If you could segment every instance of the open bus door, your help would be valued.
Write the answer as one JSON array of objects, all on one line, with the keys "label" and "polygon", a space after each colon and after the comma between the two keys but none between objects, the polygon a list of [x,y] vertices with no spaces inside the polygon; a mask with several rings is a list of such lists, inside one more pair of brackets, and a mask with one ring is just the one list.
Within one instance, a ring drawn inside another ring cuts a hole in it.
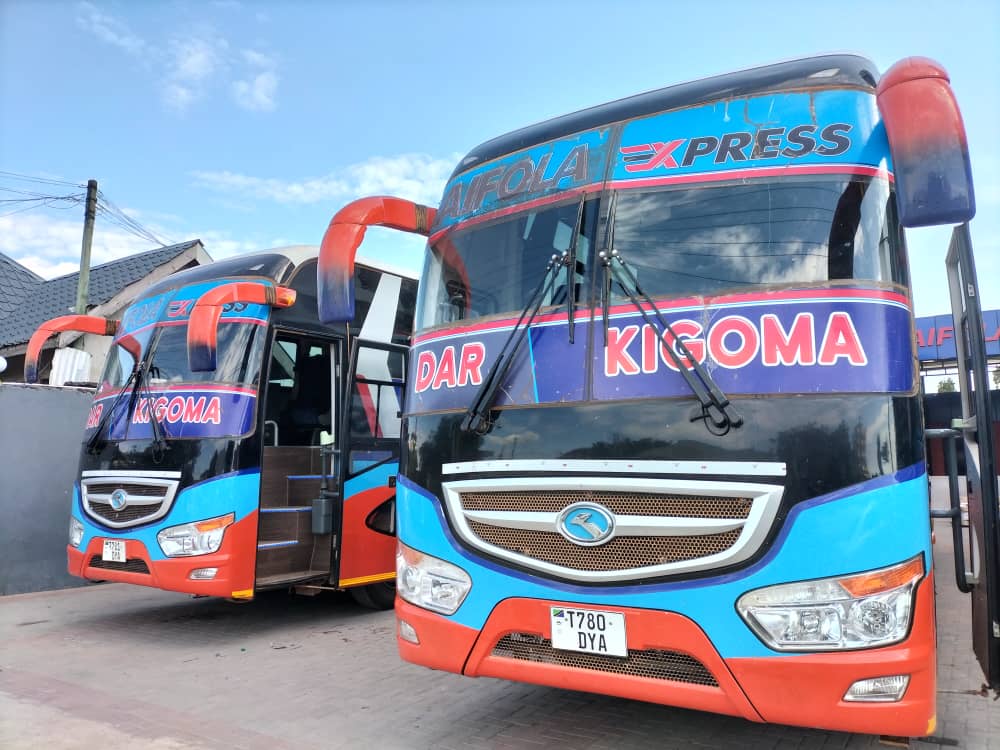
[{"label": "open bus door", "polygon": [[333,516],[339,506],[339,452],[341,436],[335,431],[341,408],[338,375],[340,371],[342,339],[279,329],[274,332],[263,389],[263,407],[261,479],[255,573],[256,589],[286,585],[301,581],[326,578],[334,568],[334,558],[340,541],[334,534]]},{"label": "open bus door", "polygon": [[[954,229],[946,261],[953,313],[959,384],[961,393],[962,419],[955,427],[965,452],[969,525],[966,549],[956,546],[956,562],[960,587],[972,594],[973,648],[991,689],[1000,690],[1000,505],[998,501],[998,476],[992,426],[992,416],[982,315],[968,223],[964,223]],[[949,473],[955,471],[954,462],[949,461]],[[961,524],[959,516],[952,519],[953,524]],[[963,560],[970,561],[967,570]]]},{"label": "open bus door", "polygon": [[359,603],[373,608],[389,608],[394,600],[396,533],[395,494],[401,447],[401,416],[408,350],[402,345],[356,338],[352,343],[340,432],[343,439],[341,449],[342,471],[340,512],[334,515],[339,524],[333,531],[340,541],[330,581],[338,587],[348,589]]}]

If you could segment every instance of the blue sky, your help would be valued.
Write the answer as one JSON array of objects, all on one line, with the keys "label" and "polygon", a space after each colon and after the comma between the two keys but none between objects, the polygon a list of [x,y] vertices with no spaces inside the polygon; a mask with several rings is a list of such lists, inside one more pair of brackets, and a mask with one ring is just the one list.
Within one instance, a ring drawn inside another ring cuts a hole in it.
[{"label": "blue sky", "polygon": [[[287,244],[318,244],[334,211],[354,197],[385,192],[437,205],[444,180],[465,151],[497,134],[556,115],[663,85],[786,58],[830,51],[860,51],[882,70],[906,55],[929,55],[947,66],[965,117],[980,210],[973,223],[984,308],[1000,308],[1000,23],[1000,2],[845,2],[781,4],[642,2],[329,2],[37,2],[0,0],[0,170],[78,183],[96,177],[104,194],[155,235],[171,242],[200,237],[213,257]],[[72,271],[78,263],[82,209],[74,205],[65,210],[0,208],[0,250],[48,277]],[[909,232],[916,309],[919,316],[949,311],[942,270],[949,229]],[[361,252],[419,270],[423,247],[417,238],[375,231]],[[153,246],[98,216],[93,259],[98,263]],[[0,174],[0,187],[68,195],[73,187],[30,183]]]}]

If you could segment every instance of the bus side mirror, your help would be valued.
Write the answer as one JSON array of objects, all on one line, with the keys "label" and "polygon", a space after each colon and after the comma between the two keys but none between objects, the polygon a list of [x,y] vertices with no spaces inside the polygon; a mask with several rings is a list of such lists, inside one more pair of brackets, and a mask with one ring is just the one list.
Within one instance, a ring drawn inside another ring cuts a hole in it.
[{"label": "bus side mirror", "polygon": [[379,196],[359,199],[342,208],[332,219],[322,240],[317,268],[317,282],[319,317],[324,324],[344,323],[353,320],[355,315],[354,264],[357,251],[369,226],[381,226],[427,236],[436,215],[435,209],[398,198]]},{"label": "bus side mirror", "polygon": [[886,130],[892,157],[900,222],[904,227],[914,227],[965,223],[975,215],[975,201],[966,135],[962,118],[945,70],[937,63],[927,58],[911,57],[894,64],[882,78],[877,88],[877,102]]},{"label": "bus side mirror", "polygon": [[187,328],[187,345],[189,369],[193,372],[213,372],[217,366],[218,325],[225,306],[236,303],[259,304],[282,308],[291,306],[296,301],[296,292],[289,288],[278,286],[269,281],[228,282],[209,290],[200,296],[192,309]]},{"label": "bus side mirror", "polygon": [[70,331],[113,336],[118,330],[119,322],[95,316],[85,315],[66,315],[49,320],[39,326],[29,341],[25,357],[24,376],[26,383],[36,383],[38,379],[38,361],[42,347],[47,339],[55,333]]}]

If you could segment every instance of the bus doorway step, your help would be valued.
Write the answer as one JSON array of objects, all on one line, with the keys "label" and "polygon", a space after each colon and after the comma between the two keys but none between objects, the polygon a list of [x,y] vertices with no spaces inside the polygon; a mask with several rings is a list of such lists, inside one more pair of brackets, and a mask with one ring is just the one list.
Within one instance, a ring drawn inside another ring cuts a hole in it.
[{"label": "bus doorway step", "polygon": [[271,588],[281,586],[288,586],[326,577],[329,572],[321,570],[303,570],[299,571],[285,572],[256,578],[256,589]]}]

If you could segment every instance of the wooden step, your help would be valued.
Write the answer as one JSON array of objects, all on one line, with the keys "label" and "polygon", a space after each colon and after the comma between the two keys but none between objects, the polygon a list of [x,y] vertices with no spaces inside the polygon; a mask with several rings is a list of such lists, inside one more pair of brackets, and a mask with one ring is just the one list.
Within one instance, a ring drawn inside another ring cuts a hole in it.
[{"label": "wooden step", "polygon": [[299,506],[294,508],[262,509],[258,519],[258,544],[284,540],[298,540],[304,543],[312,544],[312,516],[311,507]]},{"label": "wooden step", "polygon": [[[311,541],[306,543],[299,543],[295,540],[281,540],[277,542],[262,542],[257,551],[256,575],[260,578],[267,578],[276,575],[285,576],[297,571],[311,570],[315,569],[312,563],[313,553],[313,545]],[[290,544],[281,544],[284,542],[297,542]]]}]

